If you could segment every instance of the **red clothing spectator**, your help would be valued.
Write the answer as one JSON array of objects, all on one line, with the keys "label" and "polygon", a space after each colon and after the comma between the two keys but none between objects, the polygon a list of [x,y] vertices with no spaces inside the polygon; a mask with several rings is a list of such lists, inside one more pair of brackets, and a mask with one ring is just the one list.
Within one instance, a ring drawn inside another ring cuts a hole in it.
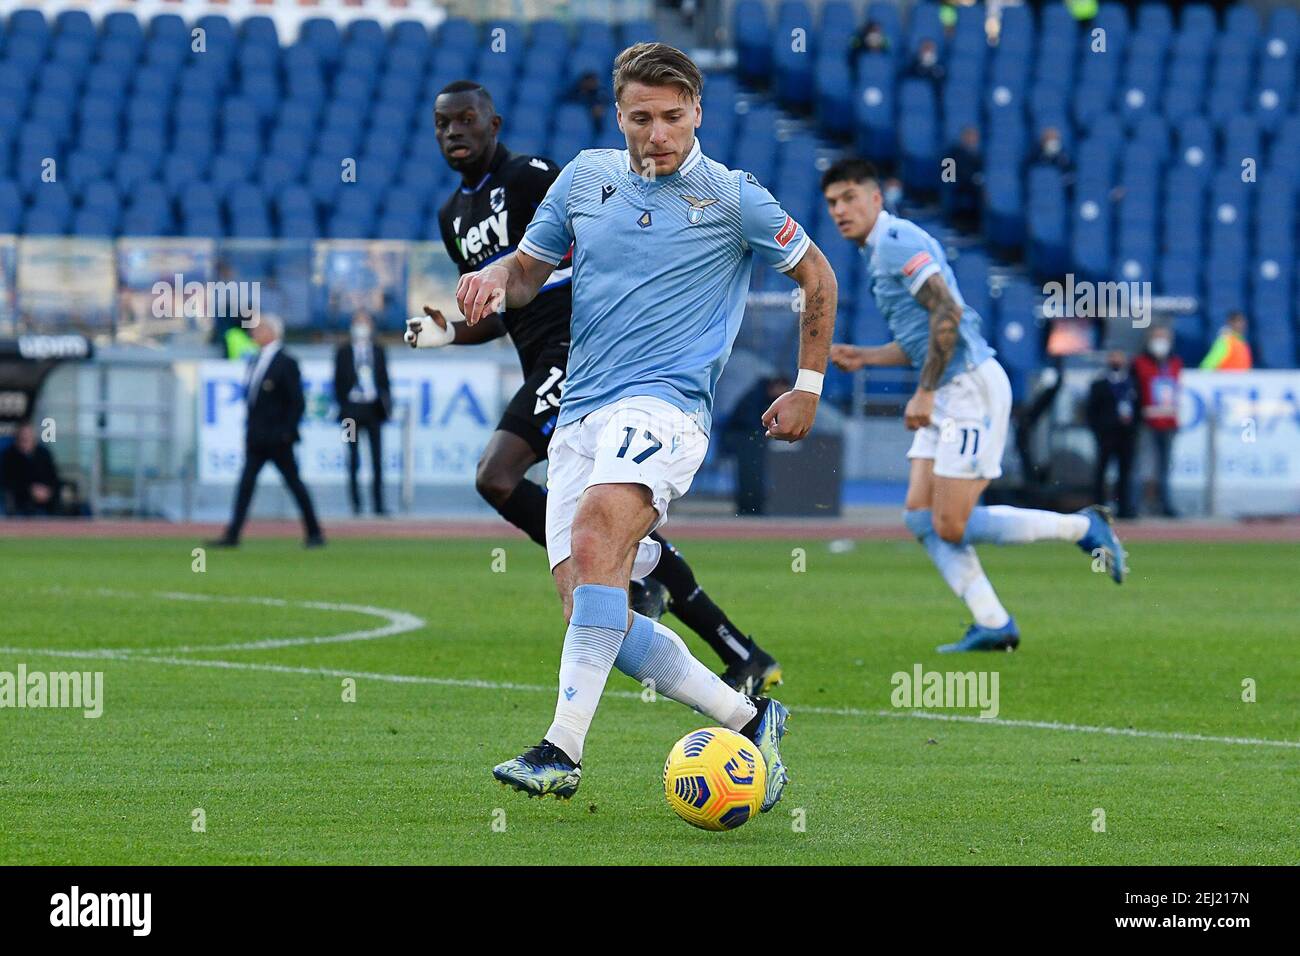
[{"label": "red clothing spectator", "polygon": [[1172,353],[1172,334],[1167,328],[1156,328],[1151,331],[1145,351],[1133,361],[1133,374],[1138,390],[1138,398],[1143,428],[1151,436],[1150,443],[1155,453],[1154,471],[1161,510],[1165,516],[1175,517],[1169,480],[1173,441],[1178,429],[1179,378],[1183,367],[1181,359]]},{"label": "red clothing spectator", "polygon": [[1182,360],[1176,355],[1167,356],[1164,360],[1158,360],[1149,352],[1144,352],[1133,361],[1133,370],[1138,386],[1142,422],[1154,430],[1169,431],[1177,429],[1178,382],[1183,366]]}]

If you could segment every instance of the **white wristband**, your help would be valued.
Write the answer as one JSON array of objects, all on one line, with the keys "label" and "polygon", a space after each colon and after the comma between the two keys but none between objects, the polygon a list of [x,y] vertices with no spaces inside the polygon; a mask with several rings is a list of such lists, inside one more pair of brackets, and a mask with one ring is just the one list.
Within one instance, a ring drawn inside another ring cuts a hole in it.
[{"label": "white wristband", "polygon": [[451,344],[455,338],[455,329],[449,321],[445,328],[439,326],[433,319],[426,316],[417,316],[408,320],[404,340],[414,348],[436,348]]},{"label": "white wristband", "polygon": [[800,368],[792,390],[805,391],[819,396],[822,392],[824,374],[808,369]]}]

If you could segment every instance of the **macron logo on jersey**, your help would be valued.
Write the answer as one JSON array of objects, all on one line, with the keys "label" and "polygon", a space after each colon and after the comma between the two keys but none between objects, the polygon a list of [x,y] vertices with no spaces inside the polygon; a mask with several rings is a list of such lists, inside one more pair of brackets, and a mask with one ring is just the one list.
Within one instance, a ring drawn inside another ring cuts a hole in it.
[{"label": "macron logo on jersey", "polygon": [[783,224],[779,230],[775,233],[774,238],[775,242],[784,249],[793,238],[794,238],[798,230],[798,224],[787,214]]},{"label": "macron logo on jersey", "polygon": [[922,251],[917,253],[906,262],[902,269],[902,273],[906,276],[911,277],[920,269],[924,266],[932,262],[932,258],[927,251]]}]

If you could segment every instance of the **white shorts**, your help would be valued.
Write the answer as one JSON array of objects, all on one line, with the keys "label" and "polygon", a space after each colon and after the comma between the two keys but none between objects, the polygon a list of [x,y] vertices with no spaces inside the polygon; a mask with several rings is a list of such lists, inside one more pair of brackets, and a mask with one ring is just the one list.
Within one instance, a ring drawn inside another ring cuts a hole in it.
[{"label": "white shorts", "polygon": [[937,390],[932,424],[918,430],[907,457],[934,460],[934,474],[942,478],[995,479],[1002,475],[1001,463],[1008,434],[1011,405],[1011,387],[1005,372],[995,358],[989,358],[972,370],[958,375]]},{"label": "white shorts", "polygon": [[[618,483],[639,484],[649,488],[658,517],[651,531],[665,523],[669,503],[687,492],[708,450],[708,437],[692,417],[664,400],[651,397],[626,397],[556,429],[549,445],[546,527],[548,557],[552,570],[571,555],[571,529],[578,503],[586,489],[594,485]],[[631,577],[642,578],[655,568],[660,556],[660,545],[647,537],[640,542]]]}]

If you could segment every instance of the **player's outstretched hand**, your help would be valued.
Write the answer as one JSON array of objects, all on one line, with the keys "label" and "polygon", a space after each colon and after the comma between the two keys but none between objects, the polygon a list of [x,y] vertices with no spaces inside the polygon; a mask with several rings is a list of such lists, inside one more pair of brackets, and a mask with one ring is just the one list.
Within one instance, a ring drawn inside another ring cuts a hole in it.
[{"label": "player's outstretched hand", "polygon": [[404,341],[413,348],[434,348],[449,344],[455,339],[455,332],[440,311],[428,306],[424,307],[425,316],[418,316],[407,319]]},{"label": "player's outstretched hand", "polygon": [[819,400],[818,396],[810,392],[797,390],[791,390],[778,397],[762,416],[762,422],[766,429],[765,436],[791,442],[800,440],[808,434],[813,425]]},{"label": "player's outstretched hand", "polygon": [[836,367],[846,372],[854,372],[866,366],[866,359],[862,349],[856,346],[838,343],[831,345],[830,360]]},{"label": "player's outstretched hand", "polygon": [[904,413],[905,425],[910,430],[916,430],[931,424],[934,409],[935,395],[933,391],[918,389],[907,403]]},{"label": "player's outstretched hand", "polygon": [[457,303],[468,324],[472,326],[489,313],[505,311],[507,271],[496,264],[484,269],[466,274],[460,278],[457,289]]}]

